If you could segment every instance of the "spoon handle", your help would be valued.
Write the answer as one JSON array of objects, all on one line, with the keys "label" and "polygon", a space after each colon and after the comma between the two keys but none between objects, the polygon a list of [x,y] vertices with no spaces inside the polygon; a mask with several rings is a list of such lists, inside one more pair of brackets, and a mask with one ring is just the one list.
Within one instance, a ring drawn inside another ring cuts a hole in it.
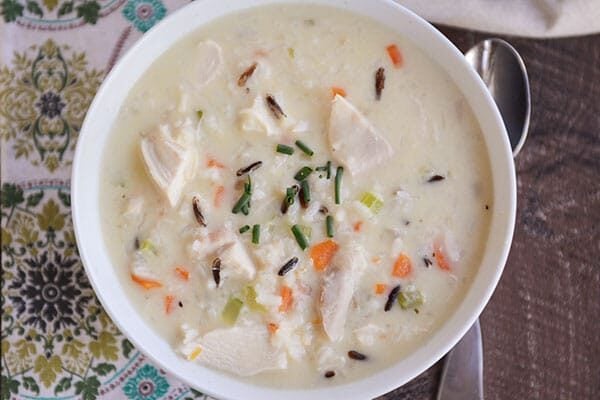
[{"label": "spoon handle", "polygon": [[479,320],[476,321],[454,348],[447,354],[437,396],[437,400],[483,400],[483,364],[482,341]]}]

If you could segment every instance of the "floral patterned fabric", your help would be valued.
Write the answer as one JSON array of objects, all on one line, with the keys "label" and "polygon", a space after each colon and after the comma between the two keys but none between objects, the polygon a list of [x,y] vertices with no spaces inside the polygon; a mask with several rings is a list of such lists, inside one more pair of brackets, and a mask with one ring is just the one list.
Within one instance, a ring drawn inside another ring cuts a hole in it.
[{"label": "floral patterned fabric", "polygon": [[128,47],[169,13],[187,3],[181,0],[0,0],[0,131],[1,183],[0,191],[2,272],[0,301],[2,305],[0,399],[131,399],[148,400],[171,399],[205,399],[209,397],[187,387],[150,362],[122,335],[103,310],[88,281],[77,251],[71,218],[69,180],[75,145],[87,110],[105,75]]}]

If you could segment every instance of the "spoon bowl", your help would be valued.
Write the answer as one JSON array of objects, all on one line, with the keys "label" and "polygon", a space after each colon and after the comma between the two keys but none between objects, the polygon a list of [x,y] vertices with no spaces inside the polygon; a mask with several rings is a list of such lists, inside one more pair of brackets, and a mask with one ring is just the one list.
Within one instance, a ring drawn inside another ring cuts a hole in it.
[{"label": "spoon bowl", "polygon": [[513,152],[513,156],[517,155],[525,141],[529,127],[531,104],[529,82],[525,65],[520,55],[511,44],[501,39],[492,38],[480,42],[470,49],[465,55],[467,60],[481,77],[496,102],[508,133],[510,142]]}]

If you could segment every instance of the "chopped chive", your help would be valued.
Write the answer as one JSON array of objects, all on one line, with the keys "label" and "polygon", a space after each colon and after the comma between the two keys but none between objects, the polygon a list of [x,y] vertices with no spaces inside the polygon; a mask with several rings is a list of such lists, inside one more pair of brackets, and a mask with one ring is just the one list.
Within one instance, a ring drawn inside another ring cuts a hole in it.
[{"label": "chopped chive", "polygon": [[310,189],[308,182],[308,180],[302,180],[301,185],[299,193],[300,198],[300,202],[303,208],[307,208],[311,200]]},{"label": "chopped chive", "polygon": [[288,49],[288,54],[290,58],[294,59],[295,57],[295,49],[291,47],[289,48]]},{"label": "chopped chive", "polygon": [[330,179],[331,177],[331,161],[328,161],[326,164],[326,168],[327,176],[326,174],[327,179]]},{"label": "chopped chive", "polygon": [[245,193],[249,194],[250,196],[252,193],[252,181],[250,177],[251,176],[248,176],[247,181],[248,182],[244,184],[244,189]]},{"label": "chopped chive", "polygon": [[202,119],[203,115],[203,111],[201,110],[197,110],[196,113],[197,117],[199,120]]},{"label": "chopped chive", "polygon": [[241,210],[242,214],[246,216],[250,215],[249,214],[249,204],[250,204],[249,202],[243,206]]},{"label": "chopped chive", "polygon": [[232,209],[232,213],[236,214],[243,210],[245,206],[247,206],[250,200],[251,195],[247,192],[245,191],[236,203]]},{"label": "chopped chive", "polygon": [[282,144],[277,144],[276,149],[277,152],[280,153],[288,155],[292,155],[294,152],[294,148],[290,146]]},{"label": "chopped chive", "polygon": [[239,233],[242,234],[248,231],[249,229],[250,231],[250,227],[249,225],[245,225],[243,226],[239,229]]},{"label": "chopped chive", "polygon": [[288,261],[282,266],[278,272],[278,276],[283,276],[293,269],[299,261],[298,257],[294,257]]},{"label": "chopped chive", "polygon": [[301,149],[303,152],[309,156],[313,156],[314,152],[313,150],[309,148],[306,144],[299,140],[298,139],[295,143],[297,147]]},{"label": "chopped chive", "polygon": [[302,231],[300,226],[296,224],[292,226],[291,230],[299,246],[302,250],[305,250],[308,246],[308,242],[303,232]]},{"label": "chopped chive", "polygon": [[295,174],[294,179],[296,179],[298,181],[302,181],[306,179],[313,171],[311,167],[306,166],[304,167],[303,167]]},{"label": "chopped chive", "polygon": [[290,206],[294,203],[296,194],[298,193],[299,189],[298,185],[293,186],[286,189],[286,195],[282,202],[281,209],[281,213],[285,214]]},{"label": "chopped chive", "polygon": [[337,168],[335,179],[335,203],[340,205],[341,201],[341,184],[343,173],[343,166],[342,168],[341,166]]},{"label": "chopped chive", "polygon": [[332,216],[331,215],[327,215],[326,220],[326,226],[327,236],[331,238],[334,236],[334,220]]},{"label": "chopped chive", "polygon": [[260,240],[260,226],[259,224],[255,224],[252,228],[252,243],[255,244],[259,244]]}]

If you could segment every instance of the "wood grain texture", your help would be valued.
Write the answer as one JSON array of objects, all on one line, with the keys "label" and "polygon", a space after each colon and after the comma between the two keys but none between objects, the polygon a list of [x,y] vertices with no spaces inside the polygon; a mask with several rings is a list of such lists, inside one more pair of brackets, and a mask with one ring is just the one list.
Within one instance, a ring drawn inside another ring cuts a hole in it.
[{"label": "wood grain texture", "polygon": [[[551,40],[538,40],[504,37],[523,55],[529,74],[532,93],[532,116],[529,137],[516,161],[518,180],[518,203],[517,224],[511,253],[500,283],[481,318],[484,344],[484,384],[486,400],[523,399],[572,399],[577,400],[600,399],[600,35]],[[441,366],[439,362],[412,382],[380,398],[388,400],[407,399],[435,399]],[[489,35],[447,28],[440,28],[463,52]]]}]

